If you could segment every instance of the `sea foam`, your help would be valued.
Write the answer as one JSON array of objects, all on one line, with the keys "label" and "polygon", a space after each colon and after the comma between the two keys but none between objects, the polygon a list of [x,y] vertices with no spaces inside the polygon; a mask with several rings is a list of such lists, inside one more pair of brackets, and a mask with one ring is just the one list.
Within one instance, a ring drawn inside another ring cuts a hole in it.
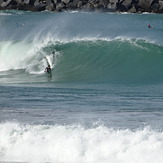
[{"label": "sea foam", "polygon": [[94,127],[93,126],[88,128],[81,126],[74,125],[74,126],[64,125],[21,125],[18,123],[11,123],[8,122],[0,124],[0,161],[21,162],[30,162],[34,163],[41,162],[46,162],[79,163],[100,163],[109,163],[107,162],[116,163],[162,163],[163,161],[162,152],[163,154],[163,131],[154,131],[147,127],[143,129],[132,130],[126,129],[115,129],[106,127],[101,125]]}]

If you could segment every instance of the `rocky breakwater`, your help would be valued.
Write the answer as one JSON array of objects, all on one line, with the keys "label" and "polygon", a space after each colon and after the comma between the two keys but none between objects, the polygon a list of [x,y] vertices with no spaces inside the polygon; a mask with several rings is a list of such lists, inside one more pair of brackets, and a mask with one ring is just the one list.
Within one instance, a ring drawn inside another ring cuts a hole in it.
[{"label": "rocky breakwater", "polygon": [[88,11],[109,12],[121,12],[140,13],[144,12],[157,13],[163,13],[163,0],[0,0],[0,8],[1,10],[12,9],[18,10],[35,11],[43,11],[45,10],[57,12],[66,11],[76,11],[74,10],[81,11]]}]

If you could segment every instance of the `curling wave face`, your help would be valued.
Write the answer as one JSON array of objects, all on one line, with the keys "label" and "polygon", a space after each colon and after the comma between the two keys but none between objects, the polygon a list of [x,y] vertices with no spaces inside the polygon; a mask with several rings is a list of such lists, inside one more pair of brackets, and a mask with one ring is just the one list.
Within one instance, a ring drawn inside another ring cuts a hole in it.
[{"label": "curling wave face", "polygon": [[[30,81],[35,82],[39,80],[46,81],[46,78],[44,73],[44,69],[47,65],[46,58],[52,67],[52,71],[53,75],[52,81],[63,82],[106,82],[115,83],[120,81],[123,82],[163,82],[163,72],[159,70],[163,68],[162,62],[163,56],[163,46],[152,43],[139,39],[123,39],[117,38],[112,40],[104,39],[105,38],[98,39],[90,38],[88,39],[78,39],[71,41],[49,41],[41,45],[34,45],[28,42],[1,42],[0,46],[1,48],[1,53],[0,60],[1,70],[0,74],[5,78],[1,78],[4,82],[8,82],[15,80],[19,81],[20,76],[22,76],[20,82],[27,82],[27,78],[30,78]],[[11,74],[13,74],[13,80]]]}]

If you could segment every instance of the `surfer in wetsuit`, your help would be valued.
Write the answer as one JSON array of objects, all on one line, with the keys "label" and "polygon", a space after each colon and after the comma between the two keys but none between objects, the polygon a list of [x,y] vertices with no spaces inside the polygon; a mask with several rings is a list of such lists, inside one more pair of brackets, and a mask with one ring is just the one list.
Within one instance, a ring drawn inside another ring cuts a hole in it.
[{"label": "surfer in wetsuit", "polygon": [[45,73],[46,71],[49,75],[51,72],[51,68],[49,64],[45,69]]},{"label": "surfer in wetsuit", "polygon": [[153,27],[149,24],[148,23],[148,28],[152,28]]}]

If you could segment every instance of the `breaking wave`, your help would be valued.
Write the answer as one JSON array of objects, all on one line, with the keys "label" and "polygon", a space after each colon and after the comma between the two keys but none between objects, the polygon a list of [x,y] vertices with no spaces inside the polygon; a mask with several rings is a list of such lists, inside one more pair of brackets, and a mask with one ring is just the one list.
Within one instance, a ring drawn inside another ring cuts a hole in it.
[{"label": "breaking wave", "polygon": [[163,131],[154,131],[147,127],[143,129],[132,130],[126,129],[115,129],[106,127],[102,125],[97,126],[89,128],[87,128],[80,126],[65,126],[57,125],[53,126],[49,125],[21,125],[18,123],[11,123],[7,122],[0,124],[0,161],[25,162],[37,163],[40,162],[51,162],[74,163],[83,163],[81,162],[90,163],[108,163],[106,162],[118,163],[122,162],[129,163],[145,163],[143,162],[154,163],[152,162],[162,163],[163,161],[162,152],[163,154]]},{"label": "breaking wave", "polygon": [[47,61],[51,64],[53,71],[53,76],[52,81],[75,82],[79,81],[86,82],[140,82],[163,82],[163,71],[161,71],[163,68],[162,62],[163,56],[163,46],[140,39],[127,39],[117,38],[112,40],[104,39],[105,38],[97,39],[92,39],[77,39],[70,41],[59,41],[47,40],[43,43],[39,44],[35,44],[28,42],[23,42],[19,41],[15,42],[4,42],[4,41],[0,43],[0,49],[1,53],[0,58],[0,67],[1,71],[0,74],[7,79],[7,75],[15,74],[12,77],[19,77],[23,72],[24,76],[24,80],[30,76],[37,75],[35,79],[30,79],[34,82],[38,78],[44,81],[45,74],[44,69],[47,65]]}]

